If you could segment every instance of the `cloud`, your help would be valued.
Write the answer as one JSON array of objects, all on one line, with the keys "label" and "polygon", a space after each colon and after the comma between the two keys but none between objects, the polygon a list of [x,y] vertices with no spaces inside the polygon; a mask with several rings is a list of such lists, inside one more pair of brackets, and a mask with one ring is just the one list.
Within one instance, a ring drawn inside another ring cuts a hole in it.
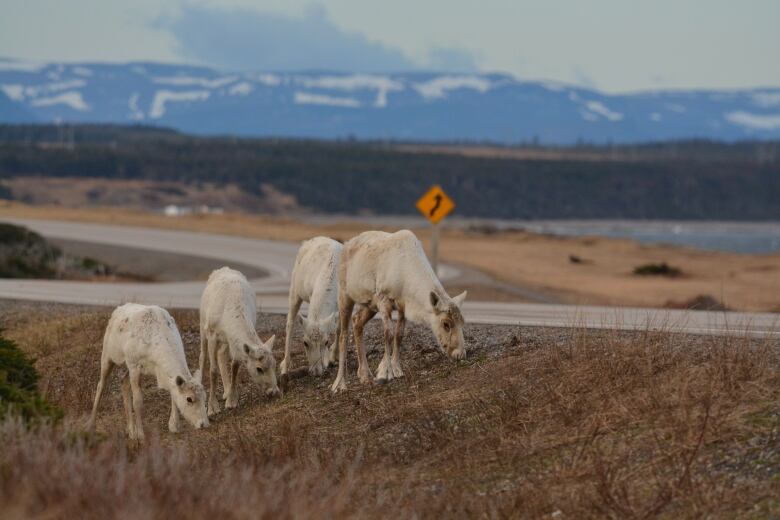
[{"label": "cloud", "polygon": [[[184,3],[178,16],[157,20],[155,25],[169,31],[176,40],[178,52],[182,58],[224,69],[235,70],[293,70],[316,69],[372,72],[417,69],[416,64],[399,50],[371,41],[362,34],[344,31],[333,24],[322,6],[313,5],[300,18],[245,9],[218,9]],[[457,58],[457,52],[445,59],[460,59],[464,64],[463,57]]]},{"label": "cloud", "polygon": [[654,74],[649,77],[648,83],[656,87],[664,87],[669,83],[667,78],[662,74]]}]

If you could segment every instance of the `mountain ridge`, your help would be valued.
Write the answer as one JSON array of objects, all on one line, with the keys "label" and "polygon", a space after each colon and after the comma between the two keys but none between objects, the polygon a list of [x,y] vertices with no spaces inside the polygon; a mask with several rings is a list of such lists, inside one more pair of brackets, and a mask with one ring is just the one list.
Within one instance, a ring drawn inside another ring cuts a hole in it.
[{"label": "mountain ridge", "polygon": [[652,90],[626,94],[610,94],[553,81],[527,81],[503,73],[469,74],[414,71],[382,74],[327,71],[272,72],[224,72],[200,65],[181,65],[152,62],[107,63],[37,63],[0,59],[0,123],[139,123],[173,127],[181,131],[203,135],[229,134],[252,137],[357,138],[432,141],[491,141],[504,144],[531,143],[566,145],[579,143],[629,143],[680,139],[761,140],[780,139],[780,88],[668,90]]}]

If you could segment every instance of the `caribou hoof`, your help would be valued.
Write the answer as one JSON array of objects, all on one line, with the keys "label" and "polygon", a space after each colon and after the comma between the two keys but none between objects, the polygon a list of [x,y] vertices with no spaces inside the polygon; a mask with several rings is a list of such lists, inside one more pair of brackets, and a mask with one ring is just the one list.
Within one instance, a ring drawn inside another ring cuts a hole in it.
[{"label": "caribou hoof", "polygon": [[337,378],[337,379],[333,384],[331,387],[331,391],[335,394],[341,392],[343,392],[347,390],[347,386],[343,378]]}]

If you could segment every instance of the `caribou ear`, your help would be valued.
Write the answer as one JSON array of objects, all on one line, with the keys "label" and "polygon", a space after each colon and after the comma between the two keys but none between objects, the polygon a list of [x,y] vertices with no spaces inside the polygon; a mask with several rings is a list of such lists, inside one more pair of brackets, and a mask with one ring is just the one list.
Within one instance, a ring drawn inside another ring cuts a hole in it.
[{"label": "caribou ear", "polygon": [[202,384],[202,373],[199,367],[194,373],[193,375],[193,379],[196,383],[201,384]]},{"label": "caribou ear", "polygon": [[324,329],[330,331],[336,328],[337,313],[333,312],[328,316],[320,321]]},{"label": "caribou ear", "polygon": [[175,382],[177,386],[181,387],[184,383],[185,381],[179,374],[176,378]]},{"label": "caribou ear", "polygon": [[271,336],[264,344],[269,350],[273,350],[273,349],[275,342],[276,337],[275,334]]},{"label": "caribou ear", "polygon": [[438,304],[440,303],[440,299],[438,295],[435,292],[431,291],[430,294],[430,301],[431,305],[434,310],[438,310]]},{"label": "caribou ear", "polygon": [[453,303],[454,303],[459,307],[462,305],[467,295],[467,291],[463,291],[462,293],[452,298]]},{"label": "caribou ear", "polygon": [[245,345],[243,346],[245,354],[250,355],[251,355],[252,351],[251,347],[247,344],[243,344]]}]

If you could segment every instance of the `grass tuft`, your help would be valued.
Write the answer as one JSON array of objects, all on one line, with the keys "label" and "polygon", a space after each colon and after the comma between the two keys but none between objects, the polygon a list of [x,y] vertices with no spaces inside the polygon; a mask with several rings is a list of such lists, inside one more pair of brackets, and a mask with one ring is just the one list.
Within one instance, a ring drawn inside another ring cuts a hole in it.
[{"label": "grass tuft", "polygon": [[675,278],[683,275],[682,270],[676,267],[671,266],[664,262],[659,263],[653,263],[645,264],[635,267],[633,272],[635,275],[646,276],[663,276]]}]

